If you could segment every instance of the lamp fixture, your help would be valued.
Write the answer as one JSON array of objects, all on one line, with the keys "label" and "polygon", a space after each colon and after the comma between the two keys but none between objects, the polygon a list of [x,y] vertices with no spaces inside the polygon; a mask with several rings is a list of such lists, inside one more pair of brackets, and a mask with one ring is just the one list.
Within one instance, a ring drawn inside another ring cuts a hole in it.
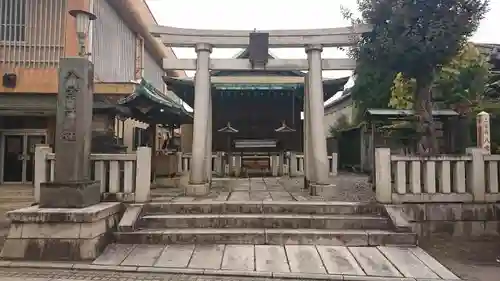
[{"label": "lamp fixture", "polygon": [[87,11],[81,10],[69,10],[69,14],[76,19],[76,30],[79,48],[79,56],[85,56],[90,54],[86,52],[86,39],[89,33],[90,26],[90,22],[97,19],[96,15],[93,14]]}]

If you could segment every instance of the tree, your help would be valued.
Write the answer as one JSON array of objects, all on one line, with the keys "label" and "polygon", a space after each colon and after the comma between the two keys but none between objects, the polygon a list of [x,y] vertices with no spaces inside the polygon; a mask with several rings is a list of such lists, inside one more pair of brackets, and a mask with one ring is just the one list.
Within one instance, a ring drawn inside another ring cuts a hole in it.
[{"label": "tree", "polygon": [[[468,114],[471,110],[472,106],[477,105],[483,98],[489,75],[489,65],[486,59],[472,43],[467,43],[449,63],[443,66],[437,74],[430,88],[433,97],[433,101],[437,103],[438,107],[445,108],[452,108],[457,111],[462,115]],[[416,84],[416,80],[404,77],[402,73],[398,73],[393,83],[391,90],[391,98],[389,104],[390,107],[401,109],[408,109],[412,108]]]},{"label": "tree", "polygon": [[[431,86],[431,91],[435,104],[437,108],[451,108],[455,110],[460,114],[457,125],[459,128],[456,132],[468,132],[470,127],[475,125],[475,114],[469,114],[474,112],[483,99],[485,91],[485,87],[489,76],[489,66],[487,60],[471,42],[464,45],[457,55],[446,65],[442,67]],[[413,95],[416,84],[415,79],[406,79],[400,72],[394,81],[389,106],[394,108],[405,109],[412,108],[413,100]],[[456,149],[462,149],[470,145],[471,139],[471,134],[460,133],[455,136]]]},{"label": "tree", "polygon": [[487,10],[489,0],[358,0],[358,7],[362,15],[362,21],[373,25],[373,31],[363,36],[358,46],[352,53],[359,60],[361,65],[381,65],[395,73],[400,73],[407,79],[415,79],[415,88],[413,94],[413,104],[418,124],[419,142],[418,153],[423,154],[432,154],[437,152],[436,136],[432,114],[432,99],[431,88],[435,78],[435,74],[440,72],[442,66],[449,63],[476,29]]},{"label": "tree", "polygon": [[[396,72],[388,67],[388,65],[376,63],[369,60],[360,60],[359,57],[360,47],[354,47],[347,49],[347,53],[350,58],[357,60],[356,68],[354,72],[355,78],[355,82],[353,86],[350,90],[350,94],[357,110],[355,118],[354,117],[355,123],[361,122],[364,114],[368,108],[385,108],[390,100],[391,94],[391,88]],[[348,9],[341,6],[341,10],[343,17],[350,21],[352,25],[367,23],[366,19],[360,18],[355,18],[352,12]]]},{"label": "tree", "polygon": [[409,109],[413,108],[413,94],[415,86],[415,80],[406,78],[401,74],[403,73],[398,73],[395,78],[391,90],[391,97],[388,105],[393,108],[398,109]]},{"label": "tree", "polygon": [[500,73],[496,73],[492,74],[485,87],[485,96],[490,99],[496,99],[500,98]]},{"label": "tree", "polygon": [[355,119],[357,124],[361,120],[363,115],[368,108],[385,108],[390,100],[391,92],[391,86],[396,73],[388,69],[385,69],[367,64],[358,64],[355,71],[355,77],[356,77],[354,86],[350,89],[353,100],[357,109]]}]

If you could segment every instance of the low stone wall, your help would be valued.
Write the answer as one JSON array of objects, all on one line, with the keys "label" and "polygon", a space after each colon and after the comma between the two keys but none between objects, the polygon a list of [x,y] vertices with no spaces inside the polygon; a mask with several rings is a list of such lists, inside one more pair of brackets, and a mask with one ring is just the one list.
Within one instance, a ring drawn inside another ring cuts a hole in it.
[{"label": "low stone wall", "polygon": [[444,235],[464,237],[495,236],[500,235],[500,204],[490,203],[477,204],[475,203],[423,203],[419,204],[386,205],[386,209],[397,229],[406,230],[411,230],[419,235],[419,237],[429,237],[435,235]]},{"label": "low stone wall", "polygon": [[7,215],[12,223],[0,256],[4,259],[43,260],[56,261],[69,260],[74,261],[95,259],[113,239],[113,233],[116,229],[123,211],[122,203],[110,202],[108,203],[101,203],[81,209],[70,209],[40,208],[36,206],[10,211]]}]

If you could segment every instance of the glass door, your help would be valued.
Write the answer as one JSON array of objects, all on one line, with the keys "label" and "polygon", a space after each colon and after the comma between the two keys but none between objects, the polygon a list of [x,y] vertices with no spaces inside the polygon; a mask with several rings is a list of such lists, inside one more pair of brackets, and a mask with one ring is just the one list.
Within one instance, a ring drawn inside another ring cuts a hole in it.
[{"label": "glass door", "polygon": [[19,183],[23,182],[23,178],[24,170],[23,172],[24,160],[24,135],[4,135],[4,141],[3,139],[4,148],[3,155],[4,159],[3,164],[3,182],[8,182]]},{"label": "glass door", "polygon": [[34,175],[34,158],[36,145],[45,143],[46,139],[45,135],[40,134],[20,133],[9,133],[3,135],[3,182],[12,183],[29,183],[33,181]]}]

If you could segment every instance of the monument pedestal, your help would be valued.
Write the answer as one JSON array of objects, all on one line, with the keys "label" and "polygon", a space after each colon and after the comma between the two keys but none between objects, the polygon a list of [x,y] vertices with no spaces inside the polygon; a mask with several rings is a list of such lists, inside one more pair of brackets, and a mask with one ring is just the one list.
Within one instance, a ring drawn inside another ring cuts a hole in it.
[{"label": "monument pedestal", "polygon": [[38,205],[8,212],[6,217],[12,222],[1,253],[1,258],[9,260],[18,259],[23,260],[68,261],[93,260],[99,256],[107,245],[113,241],[113,233],[116,229],[123,212],[123,207],[121,203],[106,202],[83,208],[40,208]]},{"label": "monument pedestal", "polygon": [[83,208],[100,203],[101,199],[100,183],[97,181],[83,180],[85,181],[59,182],[51,182],[41,183],[40,190],[40,197],[39,208]]}]

